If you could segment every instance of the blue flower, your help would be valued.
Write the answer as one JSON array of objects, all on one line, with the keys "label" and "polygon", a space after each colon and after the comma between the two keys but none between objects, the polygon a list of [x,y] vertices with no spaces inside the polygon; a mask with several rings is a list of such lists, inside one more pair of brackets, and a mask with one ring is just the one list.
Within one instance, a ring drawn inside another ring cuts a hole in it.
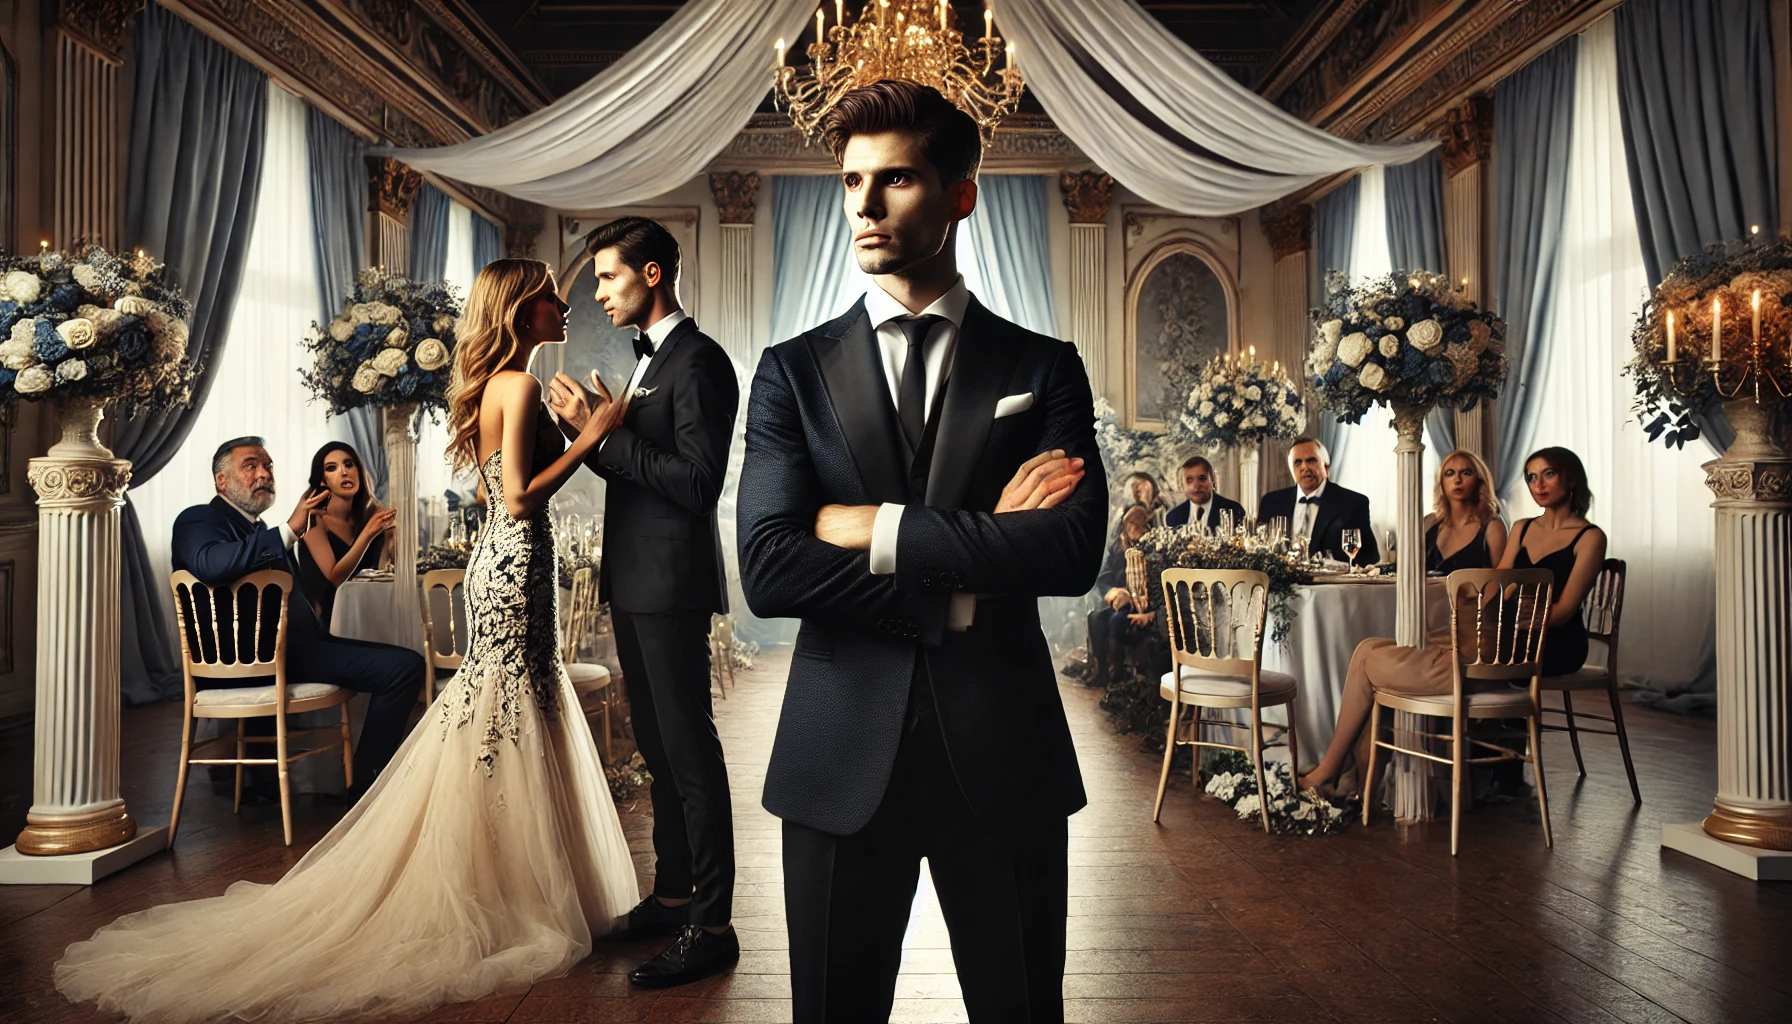
[{"label": "blue flower", "polygon": [[75,311],[81,303],[83,293],[80,287],[72,283],[58,285],[51,291],[49,302],[52,307],[63,312],[71,313]]},{"label": "blue flower", "polygon": [[70,351],[53,324],[46,319],[38,319],[36,323],[36,336],[34,342],[34,351],[40,361],[48,363],[55,363],[67,357]]},{"label": "blue flower", "polygon": [[1347,368],[1341,363],[1334,363],[1320,379],[1324,385],[1335,386],[1340,383]]},{"label": "blue flower", "polygon": [[124,365],[133,366],[141,365],[147,358],[150,352],[151,344],[149,333],[140,320],[137,324],[128,326],[121,325],[116,336],[116,345],[119,358]]},{"label": "blue flower", "polygon": [[413,343],[424,338],[433,336],[430,330],[430,325],[428,320],[421,317],[415,317],[410,320],[406,331]]},{"label": "blue flower", "polygon": [[6,368],[0,368],[0,387],[12,387],[17,376],[17,371]]},{"label": "blue flower", "polygon": [[370,339],[373,333],[374,327],[371,323],[365,322],[361,322],[356,325],[353,336],[354,340],[363,341]]},{"label": "blue flower", "polygon": [[407,398],[414,395],[420,383],[416,373],[403,373],[398,376],[396,383],[396,389],[400,395]]}]

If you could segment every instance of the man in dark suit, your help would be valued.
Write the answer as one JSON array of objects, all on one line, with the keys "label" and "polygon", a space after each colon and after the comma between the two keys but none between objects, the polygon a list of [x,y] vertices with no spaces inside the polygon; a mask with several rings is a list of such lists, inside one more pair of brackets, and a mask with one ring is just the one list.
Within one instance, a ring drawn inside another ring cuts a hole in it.
[{"label": "man in dark suit", "polygon": [[1245,518],[1245,510],[1241,504],[1216,493],[1213,467],[1207,458],[1194,454],[1182,463],[1180,471],[1181,481],[1186,500],[1169,510],[1165,519],[1167,526],[1178,527],[1192,524],[1214,529],[1220,526],[1222,514],[1230,511],[1234,525],[1241,525]]},{"label": "man in dark suit", "polygon": [[[628,936],[674,936],[669,948],[630,973],[632,983],[653,988],[689,983],[736,964],[740,947],[730,923],[734,875],[732,807],[726,768],[711,705],[709,639],[711,615],[727,611],[726,582],[716,516],[740,392],[727,354],[679,308],[676,287],[680,258],[678,244],[661,224],[631,216],[601,226],[586,237],[598,284],[596,297],[616,326],[638,328],[636,370],[617,400],[624,403],[621,421],[587,462],[606,483],[600,591],[610,608],[636,739],[651,776],[656,870],[653,892],[629,915]],[[589,397],[580,384],[562,373],[549,386],[548,404],[574,435],[591,412]],[[603,403],[612,398],[593,373]]]},{"label": "man in dark suit", "polygon": [[[259,519],[276,498],[272,461],[260,437],[243,437],[226,442],[217,449],[212,464],[217,495],[210,503],[187,508],[177,517],[172,530],[171,568],[190,572],[209,588],[221,587],[259,570],[276,569],[292,574],[294,590],[288,601],[287,671],[292,682],[325,683],[371,694],[371,701],[354,754],[354,779],[348,796],[351,804],[369,788],[405,739],[409,714],[425,676],[421,653],[393,645],[333,637],[322,627],[307,596],[299,588],[294,546],[310,526],[310,517],[328,498],[327,491],[304,495],[287,521],[272,529]],[[251,729],[272,736],[271,719],[251,719]]]},{"label": "man in dark suit", "polygon": [[1379,550],[1370,519],[1370,507],[1368,497],[1329,481],[1329,453],[1321,442],[1311,437],[1302,437],[1295,440],[1288,453],[1289,468],[1297,486],[1266,493],[1259,505],[1259,520],[1266,523],[1279,516],[1289,519],[1291,537],[1305,535],[1310,538],[1309,550],[1342,561],[1346,559],[1342,543],[1342,531],[1349,528],[1362,530],[1362,546],[1355,560],[1357,564],[1372,565],[1379,561]]},{"label": "man in dark suit", "polygon": [[753,382],[739,495],[739,545],[743,590],[755,614],[802,619],[764,792],[764,807],[781,818],[794,1019],[801,1024],[887,1020],[922,858],[926,858],[949,928],[962,992],[972,1020],[1061,1020],[1067,896],[1067,817],[1087,802],[1036,605],[1038,596],[1086,594],[1100,566],[1107,489],[1095,440],[1091,389],[1075,347],[1000,320],[968,293],[955,265],[955,225],[974,210],[981,145],[974,122],[929,87],[884,81],[847,93],[829,115],[824,134],[840,165],[857,261],[874,285],[845,315],[766,351]]}]

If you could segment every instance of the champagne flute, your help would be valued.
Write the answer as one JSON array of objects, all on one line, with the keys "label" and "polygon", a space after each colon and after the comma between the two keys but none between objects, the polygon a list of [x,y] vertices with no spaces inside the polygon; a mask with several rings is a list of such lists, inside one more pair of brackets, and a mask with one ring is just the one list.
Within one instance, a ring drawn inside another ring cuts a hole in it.
[{"label": "champagne flute", "polygon": [[1362,533],[1360,529],[1353,528],[1343,530],[1341,542],[1348,559],[1350,573],[1355,574],[1354,560],[1362,548]]}]

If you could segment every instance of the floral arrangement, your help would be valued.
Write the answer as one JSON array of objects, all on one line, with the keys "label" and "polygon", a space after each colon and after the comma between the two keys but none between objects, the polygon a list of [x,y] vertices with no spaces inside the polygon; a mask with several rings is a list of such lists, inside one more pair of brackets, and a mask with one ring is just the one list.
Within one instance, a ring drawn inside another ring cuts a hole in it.
[{"label": "floral arrangement", "polygon": [[[1274,833],[1314,835],[1336,834],[1343,830],[1360,805],[1354,797],[1340,797],[1337,804],[1313,791],[1297,791],[1290,765],[1281,761],[1265,761],[1263,768],[1270,826]],[[1260,821],[1263,797],[1258,791],[1254,767],[1243,752],[1223,751],[1213,759],[1204,792],[1232,807],[1239,820],[1250,822],[1254,828]]]},{"label": "floral arrangement", "polygon": [[420,283],[373,268],[362,271],[341,315],[322,326],[314,323],[304,342],[316,359],[313,368],[300,373],[316,399],[326,402],[333,416],[364,406],[384,407],[416,403],[427,410],[444,410],[460,304],[453,290],[441,284]]},{"label": "floral arrangement", "polygon": [[604,770],[613,800],[618,805],[632,801],[640,791],[647,789],[651,785],[652,776],[646,767],[642,756],[637,749],[627,760],[617,764],[604,765]]},{"label": "floral arrangement", "polygon": [[431,571],[451,569],[466,569],[469,560],[472,544],[465,542],[454,542],[450,541],[431,544],[418,556],[415,570],[420,574]]},{"label": "floral arrangement", "polygon": [[1252,445],[1265,438],[1288,439],[1298,437],[1306,425],[1300,390],[1276,362],[1267,367],[1256,360],[1253,346],[1248,361],[1229,353],[1213,358],[1203,368],[1198,383],[1189,391],[1179,423],[1198,445],[1213,448],[1234,448]]},{"label": "floral arrangement", "polygon": [[1145,555],[1150,582],[1150,598],[1155,605],[1159,600],[1161,574],[1167,568],[1252,570],[1262,572],[1268,577],[1268,610],[1270,621],[1270,640],[1278,644],[1285,640],[1295,618],[1294,602],[1298,586],[1312,584],[1312,575],[1301,568],[1291,556],[1277,552],[1272,546],[1249,536],[1213,534],[1192,526],[1170,527],[1154,528],[1142,536],[1137,547]]},{"label": "floral arrangement", "polygon": [[[1663,278],[1641,310],[1631,335],[1635,354],[1624,370],[1635,381],[1635,410],[1651,441],[1662,439],[1669,447],[1679,447],[1702,436],[1692,416],[1722,400],[1708,363],[1714,331],[1714,301],[1722,323],[1722,353],[1728,364],[1754,364],[1754,300],[1759,295],[1760,364],[1771,369],[1783,385],[1792,385],[1792,343],[1770,341],[1792,337],[1792,240],[1776,239],[1766,241],[1720,243],[1683,258]],[[1783,411],[1792,413],[1792,399],[1783,399],[1771,382],[1761,381],[1762,401],[1778,403]],[[1670,379],[1668,318],[1673,317],[1674,356],[1678,370]],[[1772,370],[1774,362],[1785,369]]]},{"label": "floral arrangement", "polygon": [[116,405],[121,416],[160,412],[190,403],[196,368],[187,353],[190,305],[165,277],[164,266],[141,252],[130,258],[96,246],[83,246],[72,252],[47,250],[25,256],[0,252],[0,407],[17,401],[84,397]]},{"label": "floral arrangement", "polygon": [[1346,288],[1342,274],[1328,275],[1326,304],[1311,313],[1316,333],[1307,369],[1323,406],[1336,412],[1341,422],[1356,423],[1376,403],[1422,407],[1446,405],[1467,411],[1500,393],[1506,374],[1503,320],[1478,308],[1441,276],[1423,271],[1398,271],[1384,278]]},{"label": "floral arrangement", "polygon": [[753,668],[757,657],[760,652],[759,643],[733,638],[730,654],[733,667],[737,670],[745,671]]},{"label": "floral arrangement", "polygon": [[572,590],[575,575],[580,569],[589,568],[595,574],[599,571],[601,560],[599,555],[575,550],[561,553],[558,559],[558,578],[560,589]]}]

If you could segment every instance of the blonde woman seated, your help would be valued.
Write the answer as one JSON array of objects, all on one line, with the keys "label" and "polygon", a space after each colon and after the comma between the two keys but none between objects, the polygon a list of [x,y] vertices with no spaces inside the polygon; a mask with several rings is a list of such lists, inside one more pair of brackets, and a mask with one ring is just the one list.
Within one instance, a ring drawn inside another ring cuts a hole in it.
[{"label": "blonde woman seated", "polygon": [[[1540,516],[1516,524],[1517,540],[1504,546],[1498,569],[1545,567],[1554,573],[1554,590],[1542,656],[1542,675],[1551,676],[1576,672],[1585,661],[1588,643],[1579,608],[1605,560],[1606,536],[1586,519],[1592,498],[1580,459],[1565,447],[1541,449],[1525,461],[1525,479],[1533,500],[1543,511]],[[1329,787],[1339,782],[1348,768],[1367,764],[1372,737],[1366,728],[1375,690],[1414,695],[1440,695],[1452,692],[1450,638],[1447,626],[1432,633],[1424,647],[1398,647],[1392,638],[1363,639],[1353,654],[1342,695],[1337,727],[1321,763],[1298,780],[1301,788]],[[1374,780],[1358,778],[1357,792],[1371,793]]]},{"label": "blonde woman seated", "polygon": [[1446,575],[1459,569],[1490,568],[1500,564],[1508,537],[1506,526],[1500,518],[1490,474],[1484,461],[1473,452],[1459,449],[1447,455],[1440,465],[1434,487],[1434,511],[1424,520],[1426,571],[1432,575]]}]

